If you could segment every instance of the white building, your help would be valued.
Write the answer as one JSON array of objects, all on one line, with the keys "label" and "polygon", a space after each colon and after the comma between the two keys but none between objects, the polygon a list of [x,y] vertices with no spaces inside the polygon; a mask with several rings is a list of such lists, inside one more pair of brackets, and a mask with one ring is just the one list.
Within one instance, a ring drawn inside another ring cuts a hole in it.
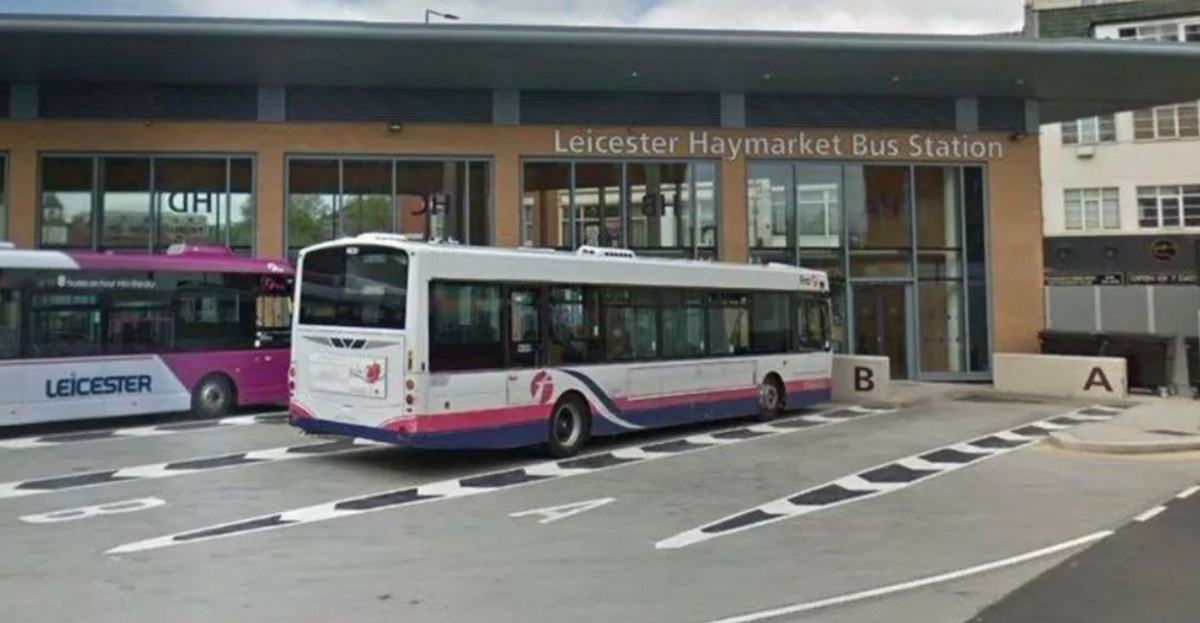
[{"label": "white building", "polygon": [[[1043,127],[1041,137],[1044,234],[1054,236],[1121,234],[1146,235],[1200,233],[1200,121],[1200,102],[1191,101],[1172,106],[1126,112]],[[1122,22],[1098,23],[1091,27],[1094,38],[1200,42],[1200,9],[1195,15]],[[1033,0],[1033,11],[1054,7],[1100,4],[1097,0]]]}]

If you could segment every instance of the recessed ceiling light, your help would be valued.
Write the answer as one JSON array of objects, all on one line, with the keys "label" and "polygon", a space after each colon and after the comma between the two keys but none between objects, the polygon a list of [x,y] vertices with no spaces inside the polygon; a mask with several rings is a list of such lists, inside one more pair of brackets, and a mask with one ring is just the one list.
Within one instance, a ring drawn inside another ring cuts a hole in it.
[{"label": "recessed ceiling light", "polygon": [[773,74],[769,72],[767,72],[762,75],[762,79],[765,80],[770,80],[773,78]]},{"label": "recessed ceiling light", "polygon": [[638,76],[639,75],[637,70],[632,70],[630,73],[630,77],[633,78],[637,78]]},{"label": "recessed ceiling light", "polygon": [[1024,85],[1025,82],[1023,78],[1019,78],[1016,80],[1016,84],[1019,85]]},{"label": "recessed ceiling light", "polygon": [[898,82],[900,81],[900,77],[898,76],[892,76],[891,80],[893,81],[891,82]]}]

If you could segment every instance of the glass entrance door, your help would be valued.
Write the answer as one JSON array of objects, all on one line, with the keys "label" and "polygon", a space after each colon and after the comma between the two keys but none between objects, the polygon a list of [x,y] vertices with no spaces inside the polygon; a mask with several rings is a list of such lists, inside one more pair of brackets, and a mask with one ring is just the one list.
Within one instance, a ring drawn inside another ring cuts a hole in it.
[{"label": "glass entrance door", "polygon": [[856,284],[852,286],[852,302],[854,313],[852,354],[889,357],[892,379],[908,379],[911,371],[911,351],[909,343],[912,302],[911,286],[907,284],[875,283],[871,284]]}]

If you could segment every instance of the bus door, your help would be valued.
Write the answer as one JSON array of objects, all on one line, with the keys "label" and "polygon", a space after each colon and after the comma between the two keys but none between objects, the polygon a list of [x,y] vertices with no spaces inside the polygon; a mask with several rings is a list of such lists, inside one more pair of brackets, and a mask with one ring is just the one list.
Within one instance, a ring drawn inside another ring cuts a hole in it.
[{"label": "bus door", "polygon": [[512,286],[506,288],[509,324],[506,331],[507,387],[507,398],[509,406],[527,406],[548,402],[550,398],[542,388],[553,388],[546,381],[543,369],[546,365],[546,289],[539,286]]}]

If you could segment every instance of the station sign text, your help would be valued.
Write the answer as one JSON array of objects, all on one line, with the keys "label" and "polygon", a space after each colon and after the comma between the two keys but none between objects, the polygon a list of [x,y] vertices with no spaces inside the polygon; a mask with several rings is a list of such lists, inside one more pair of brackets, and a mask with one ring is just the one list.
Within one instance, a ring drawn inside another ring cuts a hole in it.
[{"label": "station sign text", "polygon": [[795,132],[789,135],[759,136],[731,136],[709,131],[692,131],[676,134],[667,134],[635,131],[626,133],[588,129],[583,131],[554,130],[554,151],[558,154],[581,156],[685,157],[718,158],[731,161],[747,158],[840,158],[972,160],[978,161],[1004,158],[1004,145],[1000,140],[978,138],[967,134],[935,134],[913,133],[901,137],[858,132],[826,133]]}]

